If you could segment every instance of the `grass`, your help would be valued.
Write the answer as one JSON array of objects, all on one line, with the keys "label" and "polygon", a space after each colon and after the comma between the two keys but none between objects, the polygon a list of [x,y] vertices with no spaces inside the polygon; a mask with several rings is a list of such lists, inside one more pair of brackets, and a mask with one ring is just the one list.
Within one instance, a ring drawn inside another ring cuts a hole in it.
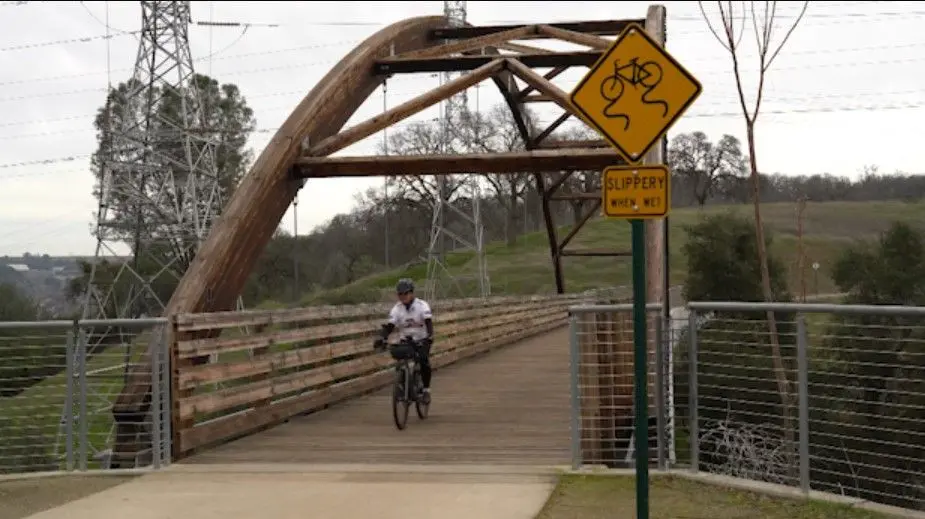
[{"label": "grass", "polygon": [[[808,204],[804,216],[805,287],[807,295],[837,291],[830,278],[832,265],[840,253],[856,239],[874,239],[894,221],[902,221],[918,228],[925,228],[925,203],[883,202],[823,202]],[[514,246],[494,242],[485,247],[493,294],[533,294],[553,291],[555,287],[545,231],[522,235]],[[563,262],[567,291],[579,291],[606,285],[624,285],[630,282],[631,274],[628,260],[609,258],[567,258]],[[783,259],[789,270],[789,283],[794,294],[799,294],[801,285],[797,267],[798,247],[795,203],[776,203],[762,205],[763,220],[774,235],[773,251]],[[426,277],[425,265],[416,266],[369,276],[346,286],[309,295],[304,299],[304,303],[351,303],[377,300],[402,276],[422,280]],[[704,209],[688,208],[672,211],[670,221],[671,283],[682,284],[685,278],[686,263],[680,252],[685,241],[684,227],[693,224],[703,215],[727,211],[752,216],[751,205],[709,207]],[[626,221],[598,219],[591,222],[577,234],[570,247],[629,249],[630,238],[629,225]],[[455,275],[463,275],[474,270],[473,253],[466,252],[449,254],[450,271]],[[821,266],[816,277],[810,266],[817,261]],[[560,237],[569,231],[569,226],[559,229]]]},{"label": "grass", "polygon": [[[730,489],[677,477],[657,476],[650,479],[650,518],[655,519],[729,519],[750,518],[773,519],[885,519],[889,516],[843,505],[811,500],[789,499]],[[568,475],[562,477],[537,519],[631,519],[635,517],[635,479],[631,476],[602,476]]]},{"label": "grass", "polygon": [[43,477],[0,481],[0,519],[23,519],[43,511],[48,510],[116,486],[131,480],[135,476],[59,476],[55,477]]},{"label": "grass", "polygon": [[[64,469],[65,438],[61,420],[67,393],[67,374],[63,371],[45,379],[15,396],[0,398],[0,455],[6,447],[6,455],[29,456],[18,460],[0,459],[0,466],[6,461],[10,473]],[[89,419],[87,429],[89,468],[99,467],[99,462],[94,459],[94,450],[105,450],[113,424],[111,406],[115,396],[122,390],[125,356],[125,345],[115,345],[87,360],[87,412]],[[151,339],[150,333],[143,332],[132,339],[131,344],[146,346]],[[74,393],[73,413],[76,417],[79,412],[79,398],[77,380],[73,387]],[[143,351],[142,347],[133,348],[132,362],[136,362]],[[60,348],[66,342],[64,331],[60,329]],[[73,434],[77,437],[79,425],[75,420]],[[75,439],[74,454],[77,464],[78,446]]]}]

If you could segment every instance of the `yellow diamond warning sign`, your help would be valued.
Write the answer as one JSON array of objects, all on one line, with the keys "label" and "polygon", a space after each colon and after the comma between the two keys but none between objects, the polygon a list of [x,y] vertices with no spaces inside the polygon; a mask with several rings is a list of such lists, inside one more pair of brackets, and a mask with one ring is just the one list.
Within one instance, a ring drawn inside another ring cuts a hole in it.
[{"label": "yellow diamond warning sign", "polygon": [[667,215],[670,209],[670,172],[665,166],[613,166],[605,169],[603,173],[602,204],[604,215],[611,218],[637,219],[650,218],[661,218]]},{"label": "yellow diamond warning sign", "polygon": [[703,90],[700,83],[688,72],[637,24],[630,24],[575,88],[570,97],[572,103],[587,123],[593,127],[630,162],[638,162],[693,102]]}]

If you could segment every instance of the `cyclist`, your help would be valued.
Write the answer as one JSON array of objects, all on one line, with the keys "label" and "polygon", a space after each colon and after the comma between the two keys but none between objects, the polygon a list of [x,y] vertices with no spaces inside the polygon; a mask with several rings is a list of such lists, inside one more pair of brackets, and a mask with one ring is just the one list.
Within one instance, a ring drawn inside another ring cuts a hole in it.
[{"label": "cyclist", "polygon": [[385,347],[388,336],[397,328],[401,337],[407,337],[418,343],[420,355],[420,369],[424,393],[423,397],[425,405],[430,403],[430,388],[432,373],[429,356],[430,351],[433,341],[433,332],[432,311],[427,302],[414,296],[414,284],[412,280],[405,278],[399,280],[396,286],[396,291],[399,302],[390,310],[388,323],[382,328],[382,337],[375,340],[374,348],[381,349]]}]

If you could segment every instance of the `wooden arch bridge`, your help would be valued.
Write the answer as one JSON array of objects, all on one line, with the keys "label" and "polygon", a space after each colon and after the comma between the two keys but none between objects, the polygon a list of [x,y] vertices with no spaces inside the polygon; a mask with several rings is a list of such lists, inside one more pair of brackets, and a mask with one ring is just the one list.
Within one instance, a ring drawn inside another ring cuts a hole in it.
[{"label": "wooden arch bridge", "polygon": [[[340,176],[431,175],[462,173],[532,173],[542,205],[558,294],[542,297],[444,301],[437,306],[439,334],[435,363],[439,367],[502,345],[518,344],[519,369],[504,371],[505,351],[457,369],[459,380],[449,379],[437,402],[461,402],[475,388],[517,398],[505,406],[486,404],[468,418],[482,440],[493,426],[523,419],[534,432],[549,428],[557,438],[567,430],[568,389],[548,381],[568,381],[568,347],[564,330],[567,306],[578,302],[613,301],[614,294],[566,295],[561,260],[569,256],[628,256],[628,251],[567,248],[577,231],[600,210],[601,191],[564,194],[558,191],[573,172],[601,169],[622,161],[605,141],[556,141],[554,131],[576,114],[566,91],[553,80],[572,67],[591,67],[628,23],[642,24],[657,41],[665,42],[665,8],[652,5],[644,18],[615,20],[451,28],[444,17],[416,17],[390,25],[365,40],[329,71],[292,112],[242,180],[170,300],[166,313],[174,322],[170,343],[173,452],[175,459],[284,422],[290,418],[382,387],[390,381],[386,359],[369,352],[369,333],[386,308],[382,305],[312,308],[268,312],[231,310],[253,267],[300,188],[312,189],[311,179]],[[330,157],[335,153],[487,79],[498,87],[514,117],[526,151],[464,155]],[[150,414],[151,360],[147,355],[131,372],[112,410],[117,424],[115,454],[123,460],[137,451],[139,418]],[[347,129],[343,125],[390,75],[461,71],[460,77]],[[329,431],[343,454],[371,439],[370,422],[388,426],[384,406],[371,419],[360,399],[342,407],[355,410],[318,412],[342,423]],[[663,221],[648,222],[649,302],[661,301],[665,292]],[[591,200],[590,208],[565,236],[559,236],[550,204],[569,199]],[[539,102],[556,104],[563,113],[544,129],[531,120],[525,105]],[[578,51],[558,51],[529,44],[531,40],[557,40],[585,47]],[[558,410],[551,414],[532,409],[527,401],[549,395]],[[243,337],[221,333],[244,323],[259,331]],[[663,150],[656,145],[654,160],[660,162]],[[515,444],[534,440],[513,438]]]}]

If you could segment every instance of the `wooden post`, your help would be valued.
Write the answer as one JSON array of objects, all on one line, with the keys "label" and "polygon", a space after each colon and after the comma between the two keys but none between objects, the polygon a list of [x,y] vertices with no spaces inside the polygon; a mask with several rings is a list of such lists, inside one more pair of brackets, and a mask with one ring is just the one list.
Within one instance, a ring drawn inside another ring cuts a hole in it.
[{"label": "wooden post", "polygon": [[[651,219],[646,221],[647,303],[657,303],[670,304],[670,301],[664,301],[665,289],[668,285],[664,266],[665,251],[664,231],[665,219]],[[648,8],[645,24],[645,28],[648,33],[655,41],[664,46],[665,42],[666,8],[660,5],[653,5]],[[650,165],[660,165],[665,163],[664,151],[662,146],[656,145],[643,157],[643,164]],[[655,361],[655,347],[654,320],[648,318],[649,332],[649,357],[651,363]],[[656,394],[654,386],[654,377],[650,376],[649,392],[648,392],[650,407],[655,404],[654,395]],[[654,364],[650,364],[649,369],[650,373],[654,373]]]}]

